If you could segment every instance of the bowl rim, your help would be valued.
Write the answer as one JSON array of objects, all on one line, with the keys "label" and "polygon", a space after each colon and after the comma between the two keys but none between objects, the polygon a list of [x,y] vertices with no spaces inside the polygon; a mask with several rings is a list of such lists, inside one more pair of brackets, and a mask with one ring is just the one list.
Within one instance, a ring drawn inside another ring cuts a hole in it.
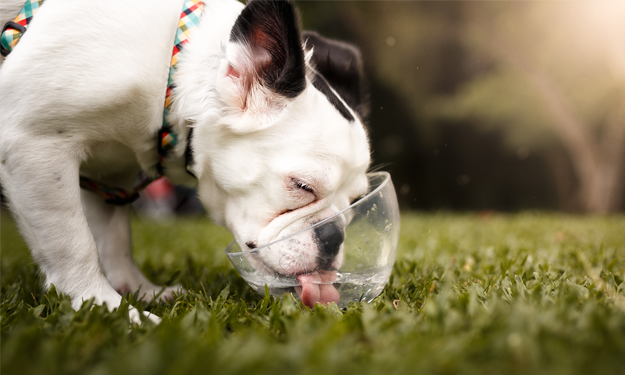
[{"label": "bowl rim", "polygon": [[228,251],[236,242],[236,239],[232,240],[225,249],[225,252],[228,257],[240,256],[257,252],[262,249],[273,245],[278,242],[282,241],[300,234],[303,232],[322,225],[349,210],[359,205],[369,197],[375,194],[387,185],[391,180],[390,173],[385,171],[378,171],[365,174],[368,179],[381,175],[385,177],[383,182],[373,190],[346,208],[321,221],[285,237],[253,249],[232,253]]}]

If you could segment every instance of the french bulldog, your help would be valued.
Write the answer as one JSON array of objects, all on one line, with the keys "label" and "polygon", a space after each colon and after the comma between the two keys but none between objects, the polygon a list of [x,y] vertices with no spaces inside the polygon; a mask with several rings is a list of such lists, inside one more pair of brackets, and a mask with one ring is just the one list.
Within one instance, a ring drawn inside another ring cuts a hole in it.
[{"label": "french bulldog", "polygon": [[[46,0],[19,42],[0,67],[0,181],[9,206],[46,282],[71,297],[74,310],[89,298],[112,309],[119,306],[123,293],[141,290],[143,298],[170,298],[178,286],[163,290],[146,279],[133,261],[128,205],[111,205],[98,195],[79,187],[80,176],[130,191],[140,170],[151,176],[158,176],[157,134],[163,123],[163,102],[168,79],[173,39],[183,1],[159,0],[122,1]],[[178,143],[167,155],[162,173],[174,183],[196,186],[200,199],[215,222],[228,228],[243,249],[251,249],[280,239],[336,214],[366,192],[370,150],[364,119],[366,115],[360,52],[354,46],[322,37],[313,32],[301,32],[297,10],[290,2],[253,0],[244,5],[234,0],[205,0],[201,22],[182,51],[173,77],[172,106],[166,119],[178,138]],[[341,267],[344,225],[334,225],[331,230],[313,231],[306,243],[288,244],[257,256],[269,272],[298,276],[303,285],[299,290],[306,304],[336,300],[339,294],[331,286],[315,287],[313,283]],[[13,19],[24,2],[7,0],[2,7],[2,23]],[[138,311],[132,308],[131,320],[140,322]]]}]

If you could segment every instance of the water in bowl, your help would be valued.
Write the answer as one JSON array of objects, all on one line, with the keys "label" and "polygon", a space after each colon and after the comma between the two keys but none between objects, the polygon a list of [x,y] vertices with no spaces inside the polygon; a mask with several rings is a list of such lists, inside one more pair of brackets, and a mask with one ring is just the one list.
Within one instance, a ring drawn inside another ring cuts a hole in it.
[{"label": "water in bowl", "polygon": [[[346,307],[349,302],[369,302],[380,294],[388,281],[392,267],[385,267],[374,271],[365,273],[347,273],[337,272],[337,277],[335,281],[331,283],[337,290],[341,297],[340,301],[336,304],[340,307]],[[264,295],[266,284],[271,295],[280,297],[286,294],[292,294],[296,300],[300,300],[295,288],[301,285],[295,277],[276,277],[254,272],[242,272],[241,275],[246,282],[259,294]]]}]

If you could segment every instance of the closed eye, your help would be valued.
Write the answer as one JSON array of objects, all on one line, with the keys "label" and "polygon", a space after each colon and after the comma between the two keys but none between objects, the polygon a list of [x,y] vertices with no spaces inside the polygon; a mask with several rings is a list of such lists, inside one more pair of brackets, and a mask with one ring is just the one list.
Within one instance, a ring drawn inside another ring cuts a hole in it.
[{"label": "closed eye", "polygon": [[298,188],[303,190],[314,194],[314,192],[313,188],[309,185],[303,182],[298,180],[294,180],[295,183]]},{"label": "closed eye", "polygon": [[291,194],[291,201],[288,205],[280,214],[288,213],[303,207],[314,202],[318,199],[315,189],[309,182],[305,182],[299,179],[300,178],[290,177],[287,183],[286,187],[287,191]]},{"label": "closed eye", "polygon": [[306,194],[310,193],[311,194],[316,195],[315,190],[310,182],[306,182],[298,178],[292,177],[288,188],[293,191],[295,192],[299,191],[301,193]]}]

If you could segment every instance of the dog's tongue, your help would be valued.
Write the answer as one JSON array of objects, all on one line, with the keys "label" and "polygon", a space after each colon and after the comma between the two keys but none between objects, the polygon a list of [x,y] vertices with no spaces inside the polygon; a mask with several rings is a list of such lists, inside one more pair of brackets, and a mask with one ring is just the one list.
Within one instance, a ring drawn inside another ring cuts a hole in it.
[{"label": "dog's tongue", "polygon": [[295,288],[303,304],[311,308],[317,303],[327,304],[331,302],[338,303],[340,296],[337,289],[330,283],[336,279],[336,276],[333,272],[328,274],[313,274],[301,275],[297,277],[298,280],[302,286]]}]

